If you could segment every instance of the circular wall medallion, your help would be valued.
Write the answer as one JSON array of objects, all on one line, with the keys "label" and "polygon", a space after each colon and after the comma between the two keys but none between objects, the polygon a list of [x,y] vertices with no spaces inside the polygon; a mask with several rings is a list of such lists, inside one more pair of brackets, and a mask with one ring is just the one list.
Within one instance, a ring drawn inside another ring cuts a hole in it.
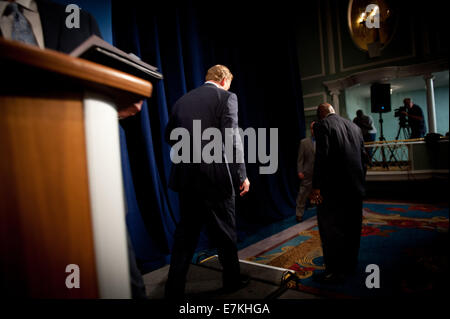
[{"label": "circular wall medallion", "polygon": [[393,0],[350,0],[349,2],[347,18],[349,31],[352,39],[356,46],[362,50],[368,51],[368,45],[376,43],[379,44],[380,49],[383,49],[392,39],[396,29],[398,20],[398,13]]}]

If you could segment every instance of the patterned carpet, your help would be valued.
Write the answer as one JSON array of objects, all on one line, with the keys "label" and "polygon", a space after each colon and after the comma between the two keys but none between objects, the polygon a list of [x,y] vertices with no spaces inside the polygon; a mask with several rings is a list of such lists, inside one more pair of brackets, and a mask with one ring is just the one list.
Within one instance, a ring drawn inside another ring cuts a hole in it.
[{"label": "patterned carpet", "polygon": [[[254,262],[295,270],[300,282],[290,282],[289,287],[328,297],[345,298],[403,296],[432,296],[443,293],[448,294],[448,245],[449,211],[448,207],[440,207],[429,205],[364,204],[364,215],[358,269],[356,274],[348,278],[344,284],[334,285],[320,285],[312,280],[313,273],[324,269],[320,238],[317,225],[317,221],[308,228],[281,242],[247,259]],[[380,288],[367,288],[366,279],[372,272],[366,272],[366,267],[372,264],[378,265],[380,273],[379,280]]]}]

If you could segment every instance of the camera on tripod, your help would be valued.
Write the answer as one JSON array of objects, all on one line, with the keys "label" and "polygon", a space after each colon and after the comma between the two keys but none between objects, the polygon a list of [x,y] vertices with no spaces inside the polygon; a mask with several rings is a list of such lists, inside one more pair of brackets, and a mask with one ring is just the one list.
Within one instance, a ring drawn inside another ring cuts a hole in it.
[{"label": "camera on tripod", "polygon": [[401,106],[395,109],[394,110],[394,116],[399,118],[399,123],[400,127],[407,127],[408,125],[406,117],[407,116],[403,113],[401,112],[407,112],[407,110],[406,106]]},{"label": "camera on tripod", "polygon": [[401,113],[402,112],[407,112],[406,108],[405,106],[401,106],[396,109],[394,109],[394,116],[397,117],[405,117],[406,119],[406,115]]}]

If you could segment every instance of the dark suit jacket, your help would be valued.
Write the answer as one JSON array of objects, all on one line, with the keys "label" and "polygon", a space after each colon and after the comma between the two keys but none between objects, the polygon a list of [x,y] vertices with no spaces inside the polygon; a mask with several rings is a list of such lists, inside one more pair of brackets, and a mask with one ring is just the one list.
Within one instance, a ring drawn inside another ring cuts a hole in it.
[{"label": "dark suit jacket", "polygon": [[[185,163],[173,164],[169,183],[169,187],[176,191],[186,190],[203,193],[207,196],[213,198],[223,198],[228,197],[233,193],[233,189],[238,188],[246,178],[245,163],[226,164],[224,158],[225,149],[222,150],[222,163],[202,163],[193,163],[192,154],[193,120],[201,120],[201,127],[202,133],[206,128],[213,127],[219,129],[222,134],[222,140],[224,144],[225,134],[225,128],[238,128],[238,102],[235,94],[219,88],[212,84],[207,83],[189,92],[180,98],[174,105],[165,133],[165,140],[173,146],[178,141],[169,141],[170,133],[174,128],[181,127],[189,131],[191,138],[191,163]],[[239,137],[233,144],[233,153],[238,152],[243,155],[243,146]],[[202,149],[210,141],[201,141]]]},{"label": "dark suit jacket", "polygon": [[76,29],[77,28],[70,29],[66,27],[65,23],[66,17],[70,14],[65,12],[65,6],[45,0],[36,0],[43,30],[44,42],[46,48],[55,50],[66,53],[69,53],[92,35],[101,36],[97,23],[93,16],[84,10],[80,10],[80,28]]},{"label": "dark suit jacket", "polygon": [[364,143],[361,131],[359,127],[350,121],[335,114],[331,114],[314,125],[314,135],[316,139],[316,155],[314,167],[313,182],[313,188],[320,189],[323,196],[339,196],[344,202],[352,196],[365,196],[365,179],[366,167],[368,160],[367,154],[364,148]]}]

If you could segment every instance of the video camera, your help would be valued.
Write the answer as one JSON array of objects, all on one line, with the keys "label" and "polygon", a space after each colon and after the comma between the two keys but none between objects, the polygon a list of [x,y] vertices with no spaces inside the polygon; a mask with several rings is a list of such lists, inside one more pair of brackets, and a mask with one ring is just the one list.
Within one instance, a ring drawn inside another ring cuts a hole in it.
[{"label": "video camera", "polygon": [[394,109],[394,116],[397,117],[406,117],[406,115],[401,113],[402,112],[407,112],[407,110],[405,106],[401,106],[396,109]]}]

